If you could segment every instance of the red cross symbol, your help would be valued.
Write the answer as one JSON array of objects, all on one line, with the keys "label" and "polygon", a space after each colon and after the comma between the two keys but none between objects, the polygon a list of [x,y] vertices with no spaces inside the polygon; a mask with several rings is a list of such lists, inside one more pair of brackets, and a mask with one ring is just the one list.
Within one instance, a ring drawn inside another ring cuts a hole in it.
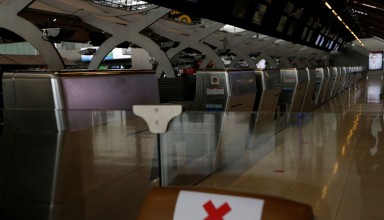
[{"label": "red cross symbol", "polygon": [[202,206],[204,207],[204,208],[208,214],[208,216],[203,220],[224,220],[223,217],[225,215],[229,212],[231,211],[231,207],[229,206],[227,202],[218,208],[215,207],[211,200],[210,200]]}]

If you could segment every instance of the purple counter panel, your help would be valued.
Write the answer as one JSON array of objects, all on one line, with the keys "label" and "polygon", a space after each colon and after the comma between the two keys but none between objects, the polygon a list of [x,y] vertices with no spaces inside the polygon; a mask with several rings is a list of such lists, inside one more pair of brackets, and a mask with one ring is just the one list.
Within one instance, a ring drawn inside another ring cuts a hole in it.
[{"label": "purple counter panel", "polygon": [[8,104],[5,108],[28,109],[61,109],[74,110],[79,109],[102,110],[132,110],[132,106],[136,104],[159,104],[160,102],[157,79],[154,71],[138,70],[119,70],[117,71],[71,71],[49,72],[27,72],[13,73],[7,82],[6,86],[13,89],[7,89],[4,95]]},{"label": "purple counter panel", "polygon": [[159,104],[160,102],[156,75],[149,72],[131,72],[120,72],[100,74],[83,75],[74,73],[67,74],[65,73],[58,74],[59,88],[61,92],[60,97],[63,109],[105,109],[112,110],[117,109],[132,110],[132,106],[136,104]]}]

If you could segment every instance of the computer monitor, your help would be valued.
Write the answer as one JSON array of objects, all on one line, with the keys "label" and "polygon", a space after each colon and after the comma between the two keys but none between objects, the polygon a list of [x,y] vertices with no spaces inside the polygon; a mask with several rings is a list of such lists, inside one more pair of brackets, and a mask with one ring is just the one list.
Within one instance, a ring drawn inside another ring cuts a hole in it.
[{"label": "computer monitor", "polygon": [[373,52],[369,53],[368,64],[368,70],[382,70],[383,68],[383,52],[381,51],[375,51],[377,52]]}]

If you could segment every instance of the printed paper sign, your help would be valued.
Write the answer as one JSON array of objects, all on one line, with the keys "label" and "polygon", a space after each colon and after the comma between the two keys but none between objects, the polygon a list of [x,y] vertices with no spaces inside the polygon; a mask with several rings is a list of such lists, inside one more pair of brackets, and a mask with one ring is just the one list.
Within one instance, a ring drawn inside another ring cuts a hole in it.
[{"label": "printed paper sign", "polygon": [[283,81],[284,79],[284,83],[296,83],[296,78],[284,78]]},{"label": "printed paper sign", "polygon": [[208,111],[222,111],[223,109],[223,105],[221,104],[205,104],[205,110]]},{"label": "printed paper sign", "polygon": [[224,88],[207,88],[207,95],[223,95],[224,93]]},{"label": "printed paper sign", "polygon": [[264,202],[264,200],[242,197],[222,195],[207,193],[187,191],[180,191],[177,201],[173,220],[261,220],[262,213]]}]

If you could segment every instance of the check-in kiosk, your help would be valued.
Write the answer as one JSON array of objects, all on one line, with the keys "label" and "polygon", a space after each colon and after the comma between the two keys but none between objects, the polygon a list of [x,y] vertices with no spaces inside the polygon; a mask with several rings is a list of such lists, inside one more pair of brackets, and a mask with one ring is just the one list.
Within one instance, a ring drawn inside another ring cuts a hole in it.
[{"label": "check-in kiosk", "polygon": [[199,111],[223,111],[227,112],[238,111],[252,111],[256,94],[256,88],[255,77],[252,70],[222,69],[224,70],[201,70],[196,73],[196,94],[194,102],[192,106],[192,110]]},{"label": "check-in kiosk", "polygon": [[337,74],[337,69],[335,69],[332,67],[327,67],[328,71],[325,73],[328,74],[328,82],[327,82],[324,95],[322,99],[322,103],[324,103],[328,101],[332,96],[332,91]]},{"label": "check-in kiosk", "polygon": [[315,93],[316,105],[317,107],[323,104],[323,99],[326,89],[327,84],[329,79],[328,68],[317,68],[315,69],[316,73],[316,88]]},{"label": "check-in kiosk", "polygon": [[317,79],[316,76],[316,70],[312,68],[308,68],[306,69],[308,76],[308,83],[305,93],[302,106],[301,108],[301,112],[310,112],[315,110],[316,102],[315,96],[316,84]]},{"label": "check-in kiosk", "polygon": [[254,147],[268,139],[272,135],[276,133],[281,128],[286,126],[286,117],[279,115],[278,108],[278,103],[281,91],[281,77],[279,69],[256,69],[255,72],[257,87],[257,93],[256,98],[253,109],[254,113],[252,115],[249,131],[248,142],[247,146],[251,148]]},{"label": "check-in kiosk", "polygon": [[327,93],[329,90],[328,96],[325,97],[325,101],[329,100],[337,94],[337,86],[338,80],[340,76],[339,69],[338,67],[330,67],[330,79],[328,85],[329,87]]},{"label": "check-in kiosk", "polygon": [[338,83],[337,92],[340,93],[343,91],[344,91],[344,85],[346,77],[347,67],[339,67],[340,78],[339,79]]},{"label": "check-in kiosk", "polygon": [[[208,69],[196,71],[196,95],[191,110],[184,112],[181,116],[174,119],[170,124],[167,133],[161,135],[162,139],[161,144],[163,148],[162,157],[162,162],[168,164],[162,167],[168,167],[163,171],[162,186],[171,185],[196,184],[217,170],[241,156],[242,149],[245,149],[246,141],[246,137],[249,127],[249,123],[256,96],[256,83],[254,71],[249,69]],[[172,155],[178,155],[179,161],[172,161]],[[232,134],[236,131],[236,135]]]},{"label": "check-in kiosk", "polygon": [[274,114],[276,111],[281,91],[281,78],[279,69],[256,69],[255,71],[257,87],[257,94],[253,109],[253,111],[261,112],[270,113],[270,120],[274,120]]},{"label": "check-in kiosk", "polygon": [[290,68],[280,70],[281,74],[282,84],[282,91],[279,99],[279,103],[286,106],[285,111],[289,113],[294,112],[300,112],[302,105],[308,82],[308,73],[306,69]]},{"label": "check-in kiosk", "polygon": [[348,90],[349,88],[349,80],[350,74],[356,70],[356,67],[348,67],[346,71],[345,78],[344,76],[343,88],[344,90]]}]

